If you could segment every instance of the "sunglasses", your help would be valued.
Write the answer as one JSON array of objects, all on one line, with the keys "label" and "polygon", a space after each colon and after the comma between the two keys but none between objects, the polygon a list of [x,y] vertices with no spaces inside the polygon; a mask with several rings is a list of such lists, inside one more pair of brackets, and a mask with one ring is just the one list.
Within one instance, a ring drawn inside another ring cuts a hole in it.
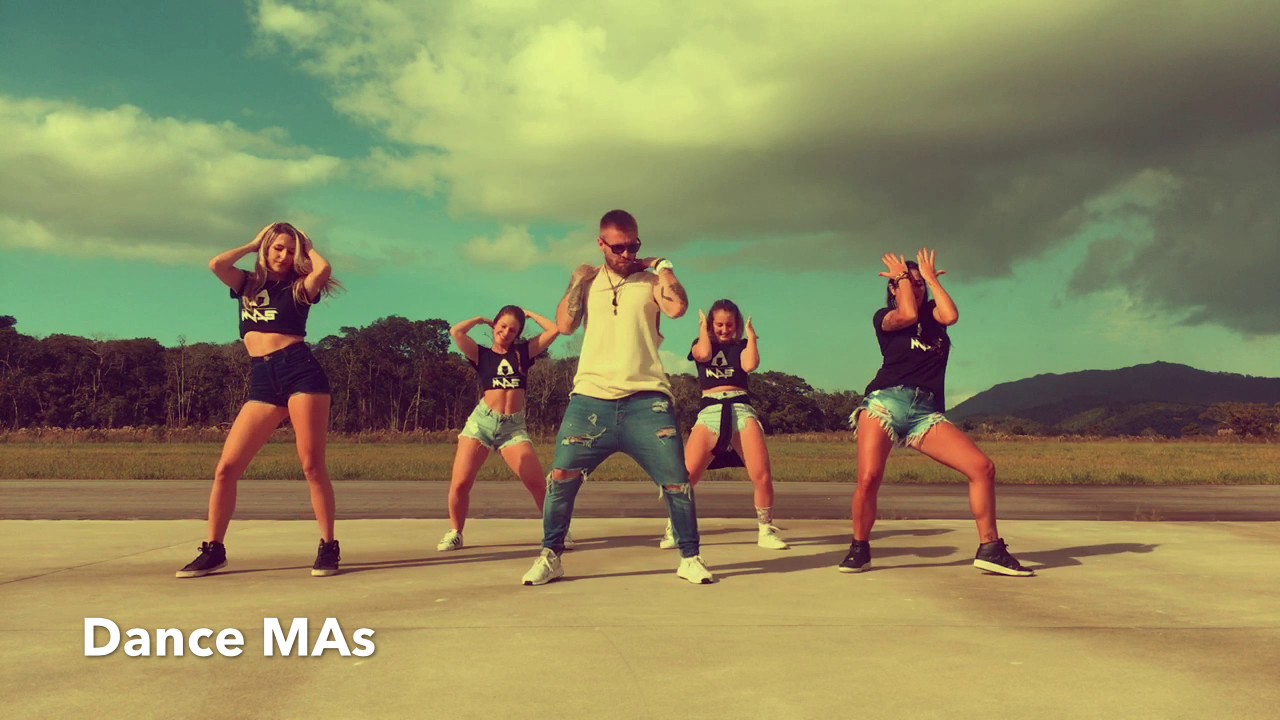
[{"label": "sunglasses", "polygon": [[[621,255],[628,252],[637,255],[641,247],[641,243],[638,239],[631,243],[615,245],[608,243],[604,243],[614,255]],[[599,238],[603,243],[603,237]]]}]

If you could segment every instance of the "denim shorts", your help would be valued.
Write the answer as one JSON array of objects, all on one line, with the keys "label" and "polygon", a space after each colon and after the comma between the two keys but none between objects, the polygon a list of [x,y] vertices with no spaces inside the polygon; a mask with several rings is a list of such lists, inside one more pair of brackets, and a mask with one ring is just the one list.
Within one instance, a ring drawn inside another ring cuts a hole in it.
[{"label": "denim shorts", "polygon": [[248,400],[266,403],[280,407],[287,407],[289,398],[297,394],[331,394],[330,385],[324,370],[305,343],[300,342],[264,356],[251,358],[250,390]]},{"label": "denim shorts", "polygon": [[[700,425],[704,426],[714,434],[719,435],[722,412],[722,406],[717,404],[708,406],[700,410],[696,418],[695,426]],[[746,426],[748,421],[754,419],[758,421],[758,417],[752,406],[747,403],[735,403],[731,405],[737,432],[741,432]],[[746,391],[725,391],[716,393],[710,393],[703,396],[705,398],[719,400],[746,395]]]},{"label": "denim shorts", "polygon": [[931,392],[912,386],[897,386],[871,392],[853,412],[850,417],[850,424],[856,436],[860,415],[864,412],[877,421],[897,447],[910,447],[917,448],[929,430],[948,419],[939,409],[940,404]]},{"label": "denim shorts", "polygon": [[501,450],[522,442],[532,443],[527,431],[525,415],[523,411],[511,414],[502,414],[495,411],[481,400],[468,418],[459,436],[473,439],[491,450]]}]

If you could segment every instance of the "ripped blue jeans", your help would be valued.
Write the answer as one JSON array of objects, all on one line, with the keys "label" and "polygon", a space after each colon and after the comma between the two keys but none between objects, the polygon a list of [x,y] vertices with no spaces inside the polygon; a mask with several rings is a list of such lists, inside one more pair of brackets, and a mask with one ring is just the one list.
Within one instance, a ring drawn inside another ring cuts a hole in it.
[{"label": "ripped blue jeans", "polygon": [[544,547],[561,554],[572,516],[575,498],[586,477],[615,452],[621,452],[634,459],[662,491],[682,557],[699,555],[699,539],[694,497],[685,466],[683,440],[678,427],[674,404],[669,396],[658,392],[641,392],[616,400],[605,400],[577,394],[571,396],[557,438],[552,470],[579,473],[577,478],[555,481],[549,474],[544,509]]}]

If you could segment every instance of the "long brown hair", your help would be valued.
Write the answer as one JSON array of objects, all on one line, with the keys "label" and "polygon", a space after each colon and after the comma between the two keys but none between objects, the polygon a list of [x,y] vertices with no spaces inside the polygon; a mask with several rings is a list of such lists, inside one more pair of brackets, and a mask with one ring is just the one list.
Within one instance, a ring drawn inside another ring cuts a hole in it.
[{"label": "long brown hair", "polygon": [[732,301],[728,299],[721,299],[714,302],[708,313],[708,330],[710,331],[714,318],[715,313],[721,311],[729,312],[735,318],[736,340],[741,340],[745,332],[743,316],[738,306]]},{"label": "long brown hair", "polygon": [[[492,321],[494,325],[504,316],[509,315],[514,318],[518,326],[515,340],[512,342],[508,352],[515,350],[517,344],[521,342],[528,342],[523,339],[523,335],[526,324],[526,316],[524,311],[521,307],[513,305],[508,305],[502,307]],[[519,351],[512,354],[516,364],[516,371],[523,375],[525,372],[521,361]]]},{"label": "long brown hair", "polygon": [[[255,241],[258,246],[257,257],[254,270],[250,273],[240,294],[247,297],[255,296],[266,285],[268,278],[266,263],[267,252],[271,243],[278,234],[287,234],[295,240],[295,252],[290,272],[292,276],[286,280],[290,283],[295,303],[302,305],[311,304],[312,300],[308,297],[302,280],[312,271],[310,253],[312,241],[303,231],[287,222],[275,222],[266,226],[257,234]],[[343,287],[331,274],[319,291],[316,302],[323,297],[334,294]]]}]

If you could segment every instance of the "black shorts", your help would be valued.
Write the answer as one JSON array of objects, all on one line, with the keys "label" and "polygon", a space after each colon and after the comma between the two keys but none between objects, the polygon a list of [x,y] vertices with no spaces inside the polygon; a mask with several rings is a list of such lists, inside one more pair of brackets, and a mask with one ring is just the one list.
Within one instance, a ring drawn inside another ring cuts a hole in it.
[{"label": "black shorts", "polygon": [[281,407],[287,407],[289,398],[296,394],[329,394],[331,390],[326,374],[305,343],[300,342],[265,356],[251,358],[251,382],[248,400],[262,402]]}]

